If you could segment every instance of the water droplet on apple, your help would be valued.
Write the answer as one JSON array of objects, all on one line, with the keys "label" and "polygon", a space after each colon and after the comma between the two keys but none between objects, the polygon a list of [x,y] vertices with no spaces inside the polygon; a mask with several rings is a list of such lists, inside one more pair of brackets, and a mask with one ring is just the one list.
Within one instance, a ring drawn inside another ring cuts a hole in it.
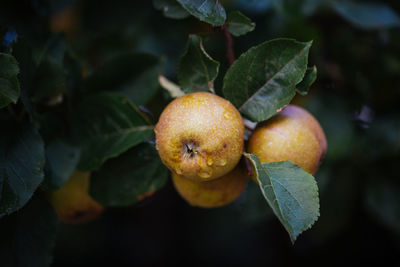
[{"label": "water droplet on apple", "polygon": [[205,165],[205,163],[202,157],[198,157],[197,162],[198,164],[202,169]]},{"label": "water droplet on apple", "polygon": [[207,164],[208,166],[212,166],[213,164],[213,160],[210,158],[207,159]]},{"label": "water droplet on apple", "polygon": [[219,159],[221,160],[217,161],[216,165],[217,163],[217,166],[225,166],[227,163],[225,159]]},{"label": "water droplet on apple", "polygon": [[230,118],[229,114],[225,112],[224,115],[225,118],[228,119]]},{"label": "water droplet on apple", "polygon": [[212,174],[206,171],[201,171],[197,174],[201,177],[204,178],[209,178],[211,175]]}]

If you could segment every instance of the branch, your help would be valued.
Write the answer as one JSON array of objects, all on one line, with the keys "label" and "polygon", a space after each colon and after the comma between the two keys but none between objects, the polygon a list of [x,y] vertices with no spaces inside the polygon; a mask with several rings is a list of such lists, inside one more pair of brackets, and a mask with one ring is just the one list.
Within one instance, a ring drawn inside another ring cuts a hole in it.
[{"label": "branch", "polygon": [[231,66],[235,60],[235,56],[233,46],[233,39],[231,34],[227,28],[224,24],[221,28],[224,34],[225,40],[226,52],[226,56],[228,63],[229,66]]}]

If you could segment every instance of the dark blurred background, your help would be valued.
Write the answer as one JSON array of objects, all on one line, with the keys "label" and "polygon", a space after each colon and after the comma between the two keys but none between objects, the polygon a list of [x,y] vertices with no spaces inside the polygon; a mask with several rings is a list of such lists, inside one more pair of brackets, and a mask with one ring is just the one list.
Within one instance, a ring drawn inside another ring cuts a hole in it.
[{"label": "dark blurred background", "polygon": [[[222,2],[227,10],[239,10],[256,22],[256,29],[247,35],[233,39],[236,57],[251,47],[267,40],[279,37],[288,37],[303,41],[314,40],[310,55],[309,65],[317,65],[318,77],[307,96],[297,96],[292,102],[307,108],[320,122],[328,138],[328,153],[316,176],[320,192],[320,218],[311,229],[303,233],[293,246],[284,229],[271,211],[254,183],[250,182],[242,196],[230,206],[210,210],[191,207],[180,198],[169,181],[163,189],[136,205],[126,208],[109,208],[99,220],[83,225],[60,225],[52,266],[118,266],[188,264],[195,266],[213,265],[276,266],[303,264],[317,266],[355,264],[400,266],[400,104],[400,26],[365,27],[351,20],[351,16],[341,14],[326,1],[319,0],[284,1],[276,6],[270,1],[252,1],[233,0]],[[35,43],[41,43],[55,33],[62,32],[82,63],[83,77],[114,56],[126,51],[142,51],[167,58],[163,75],[176,82],[177,61],[184,51],[188,34],[194,33],[206,36],[205,48],[212,57],[221,63],[220,74],[215,86],[218,94],[221,90],[223,74],[227,68],[224,39],[220,31],[192,17],[181,20],[170,19],[154,8],[151,1],[73,1],[26,0],[22,1],[2,1],[0,36],[14,29],[20,38]],[[156,118],[169,98],[161,89],[148,106]],[[400,13],[400,2],[395,0],[374,1],[385,5]]]}]

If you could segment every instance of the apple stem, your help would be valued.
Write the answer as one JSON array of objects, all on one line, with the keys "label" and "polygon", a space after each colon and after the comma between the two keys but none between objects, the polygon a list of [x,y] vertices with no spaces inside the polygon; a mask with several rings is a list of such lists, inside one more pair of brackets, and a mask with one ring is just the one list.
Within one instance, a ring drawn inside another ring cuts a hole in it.
[{"label": "apple stem", "polygon": [[162,88],[168,91],[172,98],[176,98],[185,95],[185,94],[178,85],[169,80],[164,76],[163,75],[159,75],[158,78],[160,84]]},{"label": "apple stem", "polygon": [[256,122],[253,122],[244,118],[243,119],[243,120],[245,127],[246,128],[251,131],[252,131],[256,128],[257,124]]}]

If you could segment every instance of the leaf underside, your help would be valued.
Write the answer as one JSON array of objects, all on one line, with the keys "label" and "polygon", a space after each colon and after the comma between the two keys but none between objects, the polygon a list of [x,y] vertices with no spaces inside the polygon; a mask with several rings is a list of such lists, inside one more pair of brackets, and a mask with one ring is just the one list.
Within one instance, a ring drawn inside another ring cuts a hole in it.
[{"label": "leaf underside", "polygon": [[269,205],[289,234],[291,241],[294,243],[298,235],[312,226],[319,216],[319,207],[318,188],[314,177],[301,169],[301,168],[289,161],[266,163],[261,163],[255,155],[246,153],[245,155],[253,165],[259,182],[260,188]]}]

